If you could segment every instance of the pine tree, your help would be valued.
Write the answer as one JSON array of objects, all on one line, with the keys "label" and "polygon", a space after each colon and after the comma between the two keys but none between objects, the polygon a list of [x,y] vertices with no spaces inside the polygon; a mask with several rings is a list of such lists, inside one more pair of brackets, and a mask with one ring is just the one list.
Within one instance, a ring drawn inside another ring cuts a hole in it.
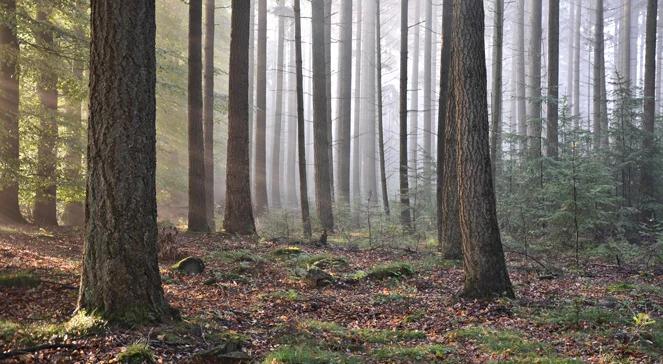
[{"label": "pine tree", "polygon": [[350,175],[352,104],[352,37],[353,33],[352,14],[353,0],[343,0],[341,7],[339,53],[338,93],[337,118],[337,136],[338,150],[336,158],[337,168],[336,174],[337,178],[338,200],[347,205],[350,203]]},{"label": "pine tree", "polygon": [[400,155],[399,176],[400,199],[401,205],[400,221],[404,229],[411,229],[411,218],[409,188],[408,173],[408,137],[407,122],[408,118],[407,101],[407,82],[408,60],[408,0],[401,0],[401,7],[400,66],[400,89],[399,110],[400,118],[399,151]]},{"label": "pine tree", "polygon": [[257,78],[256,83],[256,104],[255,102],[256,111],[254,149],[255,159],[255,171],[253,176],[255,184],[255,209],[256,215],[260,216],[267,211],[268,205],[266,168],[266,102],[267,82],[266,78],[267,56],[267,9],[266,0],[258,0],[258,35],[257,58],[256,74]]},{"label": "pine tree", "polygon": [[214,76],[215,60],[214,56],[215,20],[215,0],[205,0],[205,22],[204,67],[203,111],[204,143],[205,189],[205,193],[206,219],[208,228],[213,231],[215,230],[215,193],[214,152]]}]

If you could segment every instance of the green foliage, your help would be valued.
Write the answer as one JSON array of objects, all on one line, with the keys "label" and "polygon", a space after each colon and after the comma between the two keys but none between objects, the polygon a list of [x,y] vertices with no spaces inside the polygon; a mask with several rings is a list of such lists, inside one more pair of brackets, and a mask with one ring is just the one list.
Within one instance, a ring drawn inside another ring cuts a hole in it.
[{"label": "green foliage", "polygon": [[116,359],[119,363],[126,364],[137,364],[156,363],[153,352],[152,351],[148,344],[140,342],[139,343],[135,343],[128,346],[121,352],[118,355]]},{"label": "green foliage", "polygon": [[7,287],[28,288],[37,287],[40,283],[40,279],[36,275],[31,272],[21,271],[17,271],[19,272],[0,273],[0,287]]},{"label": "green foliage", "polygon": [[285,345],[278,348],[267,356],[263,362],[266,364],[344,364],[359,363],[359,361],[351,358],[341,353],[319,349],[319,348],[300,345]]},{"label": "green foliage", "polygon": [[291,258],[297,256],[303,253],[302,249],[298,247],[293,246],[289,246],[287,247],[279,248],[273,251],[273,255],[278,256],[276,257]]},{"label": "green foliage", "polygon": [[449,351],[451,350],[441,345],[434,344],[430,345],[423,345],[411,347],[406,347],[397,345],[388,346],[375,350],[371,356],[381,361],[404,363],[420,363],[443,362]]},{"label": "green foliage", "polygon": [[295,301],[299,300],[299,293],[296,291],[291,289],[289,290],[281,290],[273,292],[269,294],[261,295],[261,298],[265,300],[290,301]]},{"label": "green foliage", "polygon": [[367,278],[371,279],[380,280],[388,278],[394,278],[398,279],[407,277],[412,276],[415,272],[414,268],[410,263],[404,262],[389,262],[391,263],[382,264],[372,267],[367,273]]},{"label": "green foliage", "polygon": [[9,321],[4,320],[0,320],[0,338],[1,340],[6,342],[11,341],[12,338],[19,329],[20,325],[16,323]]}]

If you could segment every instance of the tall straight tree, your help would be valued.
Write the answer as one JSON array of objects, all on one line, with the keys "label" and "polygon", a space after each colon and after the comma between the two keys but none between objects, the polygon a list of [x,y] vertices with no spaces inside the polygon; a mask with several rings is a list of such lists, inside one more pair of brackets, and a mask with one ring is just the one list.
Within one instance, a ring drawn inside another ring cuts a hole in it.
[{"label": "tall straight tree", "polygon": [[408,172],[408,136],[407,123],[408,119],[407,102],[407,82],[408,60],[408,0],[401,0],[401,4],[400,61],[400,85],[399,108],[400,125],[399,128],[399,190],[401,206],[400,218],[401,224],[404,229],[410,230],[412,225],[411,219],[409,189]]},{"label": "tall straight tree", "polygon": [[249,92],[249,46],[250,2],[243,0],[232,0],[232,9],[230,53],[229,73],[229,88],[230,92],[228,103],[228,133],[226,174],[226,202],[223,226],[226,232],[233,234],[248,235],[256,233],[251,201],[251,192],[250,181],[249,148]]},{"label": "tall straight tree", "polygon": [[90,115],[88,128],[87,209],[83,265],[77,309],[100,314],[117,321],[156,320],[168,318],[173,314],[164,299],[157,258],[156,153],[156,54],[155,0],[122,1],[98,0],[91,3]]},{"label": "tall straight tree", "polygon": [[376,30],[375,22],[376,18],[376,0],[364,0],[364,24],[362,37],[364,42],[363,63],[361,91],[361,99],[363,102],[360,131],[361,135],[360,140],[362,160],[361,169],[361,181],[364,199],[372,197],[374,199],[377,193],[376,159],[377,161],[376,148],[376,94],[375,90],[376,84],[376,49],[375,44],[376,38],[375,34]]},{"label": "tall straight tree", "polygon": [[574,42],[573,75],[573,90],[572,97],[573,95],[572,108],[572,115],[576,118],[574,122],[579,124],[580,114],[580,56],[582,44],[581,43],[581,33],[582,8],[580,0],[576,0],[576,4],[574,24],[575,34]]},{"label": "tall straight tree", "polygon": [[340,33],[338,66],[339,64],[338,81],[338,98],[336,128],[336,134],[338,149],[336,160],[337,168],[336,172],[337,180],[338,200],[343,204],[348,205],[350,201],[350,168],[351,146],[352,100],[352,33],[353,28],[352,21],[352,10],[353,4],[352,0],[342,0],[340,23],[339,21]]},{"label": "tall straight tree", "polygon": [[517,60],[517,88],[516,93],[518,121],[517,126],[519,141],[519,152],[524,155],[527,143],[527,115],[526,108],[527,102],[526,91],[527,87],[525,58],[526,54],[525,47],[525,0],[518,0],[518,10],[516,24],[518,31],[516,56]]},{"label": "tall straight tree", "polygon": [[[594,75],[593,86],[593,123],[594,130],[593,139],[594,148],[601,148],[608,146],[603,144],[608,141],[607,118],[607,102],[605,92],[606,84],[604,46],[604,4],[603,0],[596,0],[594,51],[594,64],[593,71]],[[606,122],[604,126],[604,119]]]},{"label": "tall straight tree", "polygon": [[18,181],[19,161],[19,71],[18,67],[19,49],[16,24],[16,0],[0,0],[0,11],[8,16],[4,22],[0,22],[0,47],[3,51],[0,61],[0,111],[0,130],[0,181],[0,215],[12,222],[21,223],[25,222],[21,214],[19,203],[19,185]]},{"label": "tall straight tree", "polygon": [[204,154],[203,107],[202,80],[202,0],[190,0],[189,8],[188,91],[188,136],[189,158],[189,187],[188,230],[196,232],[209,232],[207,217],[207,204],[205,190],[206,179]]},{"label": "tall straight tree", "polygon": [[623,3],[620,23],[619,46],[620,47],[619,74],[626,86],[630,88],[631,50],[631,0],[627,0]]},{"label": "tall straight tree", "polygon": [[502,88],[503,46],[504,0],[496,0],[495,4],[494,25],[493,60],[492,85],[492,99],[491,150],[491,163],[493,176],[493,180],[497,179],[501,155],[502,143],[501,139],[502,117]]},{"label": "tall straight tree", "polygon": [[462,254],[459,225],[457,164],[456,139],[456,124],[454,120],[455,105],[453,103],[452,73],[450,69],[452,65],[453,5],[451,0],[445,0],[443,5],[442,28],[442,42],[440,64],[440,93],[438,117],[437,154],[437,201],[438,237],[440,253],[447,259],[460,259]]},{"label": "tall straight tree", "polygon": [[469,297],[514,296],[506,266],[497,219],[495,198],[491,174],[489,143],[487,97],[487,76],[484,45],[484,13],[482,0],[453,0],[454,7],[453,14],[454,21],[452,43],[453,101],[456,105],[454,112],[457,129],[458,172],[460,209],[459,210],[465,277],[464,294]]},{"label": "tall straight tree", "polygon": [[[644,156],[644,163],[641,173],[641,189],[643,200],[645,204],[656,198],[656,182],[654,177],[655,165],[654,159],[655,151],[655,104],[656,54],[657,12],[658,0],[647,0],[646,38],[645,73],[643,129],[644,134],[642,148]],[[650,208],[645,207],[647,214],[646,218],[651,218],[652,213]]]},{"label": "tall straight tree", "polygon": [[297,165],[297,96],[296,61],[295,30],[294,21],[291,21],[290,33],[289,52],[290,52],[288,66],[288,105],[287,117],[288,123],[288,139],[287,143],[288,149],[288,155],[286,159],[286,190],[287,201],[289,206],[297,206],[297,184],[298,178]]},{"label": "tall straight tree", "polygon": [[424,80],[423,84],[424,92],[423,129],[423,157],[422,159],[423,165],[424,187],[425,195],[429,196],[431,191],[432,169],[432,152],[431,141],[433,98],[432,100],[433,78],[432,74],[433,66],[433,42],[434,40],[432,35],[434,26],[433,21],[433,15],[432,0],[424,0],[426,24],[424,35]]},{"label": "tall straight tree", "polygon": [[[410,162],[409,167],[412,171],[411,176],[411,184],[417,185],[418,163],[418,150],[419,146],[418,142],[419,122],[419,67],[420,33],[419,28],[421,3],[420,0],[410,0],[414,7],[413,32],[412,61],[410,84],[410,107],[408,111],[410,118],[410,139],[409,144]],[[416,199],[415,202],[415,208],[413,212],[416,212]]]},{"label": "tall straight tree", "polygon": [[552,0],[549,4],[548,27],[548,89],[547,122],[547,134],[546,155],[551,158],[557,158],[559,146],[558,139],[558,111],[559,89],[559,2]]},{"label": "tall straight tree", "polygon": [[306,165],[306,149],[305,132],[303,74],[302,45],[301,12],[300,0],[294,0],[295,32],[296,66],[297,102],[297,124],[298,146],[299,173],[300,183],[300,204],[303,227],[303,231],[306,238],[310,238],[312,233],[309,212],[308,189]]},{"label": "tall straight tree", "polygon": [[376,84],[377,98],[378,142],[379,148],[380,180],[383,208],[386,215],[390,216],[389,198],[387,186],[387,181],[385,157],[384,129],[383,122],[383,118],[382,65],[381,27],[381,11],[380,0],[376,0],[376,30],[375,34],[376,38],[376,64],[377,86]]},{"label": "tall straight tree", "polygon": [[[271,196],[272,194],[271,207],[278,209],[281,207],[281,181],[280,166],[281,156],[283,112],[283,102],[284,74],[285,60],[284,56],[285,44],[285,19],[281,14],[277,14],[279,19],[278,24],[277,56],[275,108],[274,113],[274,120],[273,137],[271,161]],[[283,0],[279,0],[278,4],[279,8],[283,8]]]},{"label": "tall straight tree", "polygon": [[[39,143],[37,153],[37,172],[38,182],[33,213],[34,222],[41,225],[57,225],[57,209],[56,205],[57,185],[56,177],[57,163],[58,115],[58,75],[43,62],[38,76],[37,87],[40,103]],[[37,15],[37,21],[42,25],[35,35],[37,45],[48,55],[44,58],[53,60],[51,54],[56,53],[53,28],[51,21],[52,11],[52,4],[42,3],[38,6]]]},{"label": "tall straight tree", "polygon": [[353,213],[357,214],[359,209],[359,205],[361,198],[361,165],[360,167],[361,160],[360,156],[361,152],[360,140],[360,126],[362,102],[361,97],[361,89],[362,47],[363,4],[362,0],[357,0],[357,28],[355,46],[355,68],[354,79],[355,83],[354,87],[355,101],[352,140],[352,163],[351,167],[352,179],[352,187]]},{"label": "tall straight tree", "polygon": [[541,98],[541,50],[542,28],[542,0],[531,0],[530,18],[531,32],[529,51],[529,80],[527,89],[528,107],[527,113],[528,125],[528,159],[535,159],[541,157],[541,109],[542,105]]},{"label": "tall straight tree", "polygon": [[332,0],[325,0],[324,4],[325,46],[325,60],[326,82],[327,106],[327,129],[328,149],[329,171],[329,183],[333,201],[334,197],[334,169],[333,136],[332,100],[332,71],[331,67],[332,23]]},{"label": "tall straight tree", "polygon": [[312,0],[312,31],[313,71],[314,123],[314,146],[316,203],[318,215],[323,229],[331,232],[335,226],[332,212],[332,200],[329,170],[329,161],[327,116],[326,72],[325,61],[324,0]]},{"label": "tall straight tree", "polygon": [[254,168],[255,192],[255,212],[259,216],[266,212],[268,204],[266,168],[266,91],[267,83],[266,79],[267,41],[267,9],[266,0],[258,0],[258,36],[256,78],[256,103],[255,138],[254,142],[255,156]]},{"label": "tall straight tree", "polygon": [[214,53],[215,21],[215,0],[205,0],[205,34],[204,55],[205,53],[204,66],[203,115],[204,139],[205,189],[206,215],[207,226],[211,231],[215,230],[215,213],[214,154]]}]

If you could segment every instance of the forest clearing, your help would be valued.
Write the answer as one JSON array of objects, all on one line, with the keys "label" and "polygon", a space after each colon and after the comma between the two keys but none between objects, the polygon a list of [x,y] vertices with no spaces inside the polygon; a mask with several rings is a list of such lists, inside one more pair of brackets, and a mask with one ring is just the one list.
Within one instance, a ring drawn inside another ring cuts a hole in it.
[{"label": "forest clearing", "polygon": [[[633,267],[608,264],[593,259],[583,263],[583,269],[575,269],[573,261],[555,259],[555,276],[547,276],[539,264],[520,255],[507,253],[508,267],[519,298],[485,302],[459,298],[463,277],[461,262],[445,260],[428,246],[370,246],[358,235],[352,244],[332,236],[328,245],[288,242],[283,237],[272,241],[239,240],[220,235],[181,234],[176,239],[180,256],[197,256],[203,259],[206,268],[199,276],[179,273],[171,268],[174,260],[162,262],[161,271],[166,298],[180,313],[182,321],[142,328],[109,326],[101,319],[66,328],[76,304],[82,246],[81,232],[64,228],[49,231],[22,227],[9,231],[5,225],[0,234],[0,257],[9,264],[0,276],[0,298],[4,304],[0,311],[0,336],[3,350],[10,351],[46,343],[64,344],[68,346],[17,355],[8,360],[8,353],[0,354],[6,361],[111,362],[137,346],[146,348],[139,352],[159,362],[224,363],[256,362],[313,363],[463,363],[497,362],[538,363],[573,363],[656,362],[663,354],[663,271],[639,271]],[[321,267],[332,276],[330,281],[314,285],[303,272],[312,267]],[[205,357],[220,347],[216,361]]]}]

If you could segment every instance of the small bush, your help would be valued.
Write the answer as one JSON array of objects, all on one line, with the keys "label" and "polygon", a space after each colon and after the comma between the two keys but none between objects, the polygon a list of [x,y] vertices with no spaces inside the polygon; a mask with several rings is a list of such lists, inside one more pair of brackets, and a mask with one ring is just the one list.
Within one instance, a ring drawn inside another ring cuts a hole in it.
[{"label": "small bush", "polygon": [[153,353],[148,344],[144,343],[135,343],[127,346],[125,350],[119,353],[116,359],[119,363],[128,364],[137,364],[152,363],[156,363]]}]

